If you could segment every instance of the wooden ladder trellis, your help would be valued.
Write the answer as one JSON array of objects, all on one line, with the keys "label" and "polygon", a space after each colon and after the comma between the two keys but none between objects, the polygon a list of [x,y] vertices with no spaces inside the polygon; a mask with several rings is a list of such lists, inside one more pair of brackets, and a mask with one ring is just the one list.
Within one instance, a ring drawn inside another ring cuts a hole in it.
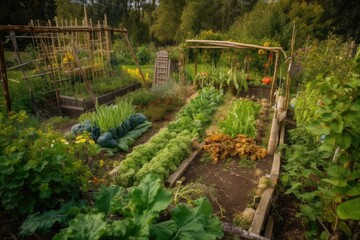
[{"label": "wooden ladder trellis", "polygon": [[168,52],[166,51],[161,51],[157,53],[157,57],[155,63],[154,83],[157,84],[163,84],[167,82],[169,80],[170,76],[170,68],[171,62],[169,58],[168,57]]}]

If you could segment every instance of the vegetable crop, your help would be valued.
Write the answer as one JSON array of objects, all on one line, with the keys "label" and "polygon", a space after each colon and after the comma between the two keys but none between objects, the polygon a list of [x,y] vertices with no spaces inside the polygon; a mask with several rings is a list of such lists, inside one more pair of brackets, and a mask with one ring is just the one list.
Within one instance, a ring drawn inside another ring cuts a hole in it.
[{"label": "vegetable crop", "polygon": [[221,133],[219,134],[215,134],[208,136],[210,137],[205,138],[204,142],[203,149],[209,153],[211,157],[213,163],[217,163],[219,161],[224,161],[229,157],[233,157],[238,156],[242,159],[244,158],[252,160],[255,160],[263,158],[266,156],[266,149],[256,145],[255,140],[244,135],[237,135],[234,139],[229,136]]},{"label": "vegetable crop", "polygon": [[231,109],[228,114],[224,120],[218,123],[219,127],[223,133],[230,135],[231,137],[235,137],[239,134],[243,134],[253,138],[255,138],[256,134],[256,130],[255,125],[257,112],[259,111],[260,107],[257,103],[247,100],[240,100],[235,101]]}]

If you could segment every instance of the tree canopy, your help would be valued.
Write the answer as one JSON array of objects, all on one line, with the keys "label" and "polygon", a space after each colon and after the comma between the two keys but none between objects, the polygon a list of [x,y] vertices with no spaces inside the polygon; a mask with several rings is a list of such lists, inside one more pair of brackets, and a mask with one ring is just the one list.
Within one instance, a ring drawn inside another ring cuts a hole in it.
[{"label": "tree canopy", "polygon": [[249,35],[253,38],[266,37],[270,38],[274,37],[282,44],[291,32],[289,24],[295,21],[301,36],[311,35],[317,38],[324,38],[331,32],[360,42],[360,27],[357,23],[360,15],[360,6],[356,0],[317,0],[297,1],[283,0],[273,1],[269,4],[262,0],[3,0],[0,10],[0,24],[27,24],[31,19],[43,21],[53,20],[56,16],[61,19],[77,18],[82,19],[84,15],[84,4],[86,7],[88,16],[95,23],[104,19],[106,13],[109,25],[116,27],[123,27],[129,30],[130,36],[135,44],[142,44],[152,42],[159,44],[170,44],[179,43],[189,37],[194,37],[202,31],[211,30],[215,32],[229,33],[229,38],[236,38],[240,31],[243,36]]}]

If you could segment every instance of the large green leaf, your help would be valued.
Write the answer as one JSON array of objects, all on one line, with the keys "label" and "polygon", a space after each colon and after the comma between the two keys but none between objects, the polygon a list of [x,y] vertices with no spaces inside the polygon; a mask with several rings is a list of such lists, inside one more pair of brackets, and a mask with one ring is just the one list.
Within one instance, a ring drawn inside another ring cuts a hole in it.
[{"label": "large green leaf", "polygon": [[129,195],[129,207],[133,212],[134,217],[137,222],[142,226],[141,228],[142,236],[149,236],[150,232],[150,228],[149,227],[153,220],[159,216],[160,212],[166,209],[170,204],[172,200],[171,192],[165,190],[161,183],[160,179],[154,175],[148,174],[140,183],[138,186],[133,188]]},{"label": "large green leaf", "polygon": [[[172,235],[171,239],[192,240],[207,240],[219,238],[223,238],[223,233],[220,221],[217,217],[213,216],[212,207],[209,201],[204,198],[200,198],[194,202],[196,207],[192,208],[188,206],[183,204],[179,204],[172,212],[172,218],[166,226],[171,226],[170,230],[174,228],[174,221],[178,228]],[[166,232],[163,231],[164,236],[166,236]],[[155,230],[159,230],[162,228],[158,228]],[[159,235],[160,233],[156,234]]]},{"label": "large green leaf", "polygon": [[[108,215],[114,202],[115,198],[120,197],[120,196],[123,191],[122,187],[116,186],[110,186],[108,187],[102,187],[99,192],[94,195],[95,204],[94,205],[98,210],[102,212],[106,215]],[[117,205],[121,205],[121,201],[116,201]]]},{"label": "large green leaf", "polygon": [[322,122],[319,120],[315,120],[306,126],[306,129],[312,133],[312,134],[316,135],[320,135],[325,134],[323,135],[328,135],[330,131],[330,127],[326,125]]},{"label": "large green leaf", "polygon": [[96,214],[80,214],[70,221],[68,228],[64,229],[59,233],[54,236],[53,240],[64,240],[68,239],[85,240],[90,240],[88,239],[95,240],[99,239],[105,232],[107,228],[107,224],[104,218],[104,213],[98,213]]},{"label": "large green leaf", "polygon": [[339,205],[338,206],[336,210],[337,210],[337,215],[338,215],[340,219],[347,219],[360,220],[360,197],[357,197],[357,198],[349,200]]},{"label": "large green leaf", "polygon": [[134,187],[130,193],[130,199],[129,203],[131,207],[134,207],[135,215],[146,215],[147,220],[152,221],[156,217],[157,217],[160,211],[164,210],[168,207],[172,200],[172,196],[170,191],[166,191],[163,187],[159,178],[152,174],[148,174],[140,183],[137,187]]}]

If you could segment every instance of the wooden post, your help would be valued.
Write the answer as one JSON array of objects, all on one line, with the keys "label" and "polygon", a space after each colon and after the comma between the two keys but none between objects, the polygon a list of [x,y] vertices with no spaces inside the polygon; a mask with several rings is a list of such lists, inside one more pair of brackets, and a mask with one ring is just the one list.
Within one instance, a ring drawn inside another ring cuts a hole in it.
[{"label": "wooden post", "polygon": [[88,80],[79,60],[77,53],[77,50],[74,44],[73,48],[74,52],[74,57],[77,64],[77,66],[79,69],[80,73],[82,77],[88,92],[93,101],[95,106],[96,106],[96,98],[92,90],[91,85]]},{"label": "wooden post", "polygon": [[139,70],[141,77],[144,83],[144,86],[147,86],[145,78],[140,67],[140,65],[137,60],[136,55],[131,45],[130,41],[128,37],[128,33],[126,32],[123,34],[125,35],[125,39],[130,50],[134,61],[136,65]]},{"label": "wooden post", "polygon": [[194,77],[198,76],[197,75],[197,50],[195,50],[195,55],[194,70]]},{"label": "wooden post", "polygon": [[49,58],[49,55],[47,47],[43,39],[44,38],[40,38],[40,40],[41,46],[45,54],[45,60],[48,70],[49,72],[50,70],[50,76],[51,80],[52,80],[56,95],[58,108],[61,113],[60,95],[58,87],[56,82],[56,78],[54,73],[52,64]]},{"label": "wooden post", "polygon": [[185,85],[185,61],[184,52],[182,48],[180,50],[179,61],[178,66],[179,64],[179,77],[180,83],[181,85]]},{"label": "wooden post", "polygon": [[[109,31],[105,31],[105,37],[106,45],[106,49],[108,60],[110,60],[110,55],[111,53],[110,51],[111,47],[110,49],[111,44],[110,41],[111,43],[110,33]],[[108,27],[107,15],[105,13],[104,16],[104,27]],[[126,31],[126,40],[128,43],[128,36]]]},{"label": "wooden post", "polygon": [[286,84],[285,101],[285,110],[289,109],[288,108],[290,95],[290,86],[291,80],[290,73],[292,65],[293,60],[294,48],[296,34],[295,29],[295,21],[293,25],[293,30],[291,44],[291,54],[288,68],[287,75]]},{"label": "wooden post", "polygon": [[277,74],[278,68],[279,52],[276,52],[275,59],[274,71],[272,83],[271,87],[270,96],[269,98],[270,106],[273,104],[274,98],[275,85]]},{"label": "wooden post", "polygon": [[269,155],[273,155],[275,152],[278,141],[279,130],[280,128],[280,124],[278,120],[278,116],[284,111],[284,97],[279,95],[277,103],[277,107],[274,112],[269,140],[267,152]]},{"label": "wooden post", "polygon": [[3,88],[5,101],[6,105],[6,109],[8,113],[11,111],[11,102],[8,84],[8,81],[6,67],[4,51],[2,41],[1,35],[0,37],[0,72]]},{"label": "wooden post", "polygon": [[14,49],[16,58],[21,70],[28,88],[29,92],[30,100],[35,111],[37,114],[37,108],[36,104],[34,100],[33,94],[31,86],[29,82],[29,80],[25,71],[22,64],[23,63],[21,57],[19,53],[19,49],[17,43],[15,33],[14,31],[10,31],[10,35],[12,40],[13,47]]}]

